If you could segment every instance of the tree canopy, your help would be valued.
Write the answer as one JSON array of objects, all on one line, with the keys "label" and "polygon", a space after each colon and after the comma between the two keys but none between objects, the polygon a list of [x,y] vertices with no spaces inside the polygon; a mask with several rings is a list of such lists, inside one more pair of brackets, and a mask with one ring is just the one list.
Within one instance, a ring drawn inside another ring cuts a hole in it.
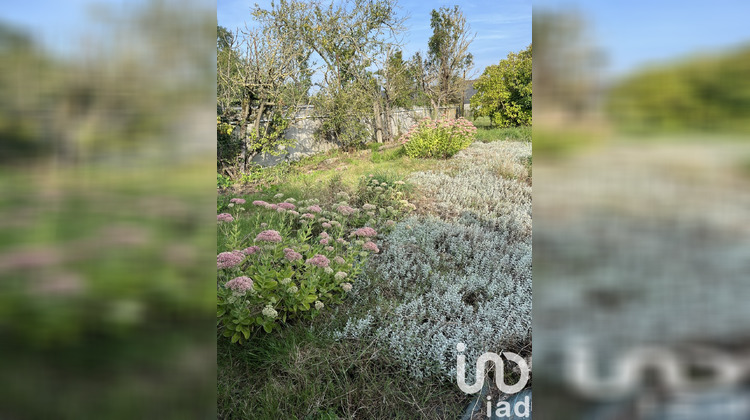
[{"label": "tree canopy", "polygon": [[488,66],[474,85],[478,92],[471,98],[471,103],[475,116],[489,116],[492,124],[502,127],[526,125],[531,125],[532,121],[532,45],[529,45],[526,49],[517,53],[511,53],[496,65]]},{"label": "tree canopy", "polygon": [[[433,33],[428,42],[428,49],[426,59],[422,62],[416,63],[416,67],[422,69],[422,86],[434,109],[436,119],[440,107],[449,103],[456,102],[466,87],[466,72],[470,71],[473,65],[473,56],[468,50],[474,37],[463,13],[457,5],[452,8],[444,7],[431,11],[431,26]],[[421,62],[421,56],[417,55],[415,59]]]}]

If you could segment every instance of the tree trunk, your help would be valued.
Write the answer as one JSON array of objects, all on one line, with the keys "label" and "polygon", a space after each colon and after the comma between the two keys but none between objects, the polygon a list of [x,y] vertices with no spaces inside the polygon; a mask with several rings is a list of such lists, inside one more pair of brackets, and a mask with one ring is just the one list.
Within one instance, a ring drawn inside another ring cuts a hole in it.
[{"label": "tree trunk", "polygon": [[239,136],[241,143],[241,172],[245,174],[247,167],[247,124],[249,119],[250,113],[250,102],[246,99],[242,104],[242,108],[239,123]]},{"label": "tree trunk", "polygon": [[260,125],[263,113],[265,112],[266,104],[262,102],[259,105],[259,106],[258,110],[256,114],[253,126],[253,132],[256,140],[260,138]]},{"label": "tree trunk", "polygon": [[375,135],[377,143],[383,143],[383,122],[381,110],[380,101],[376,100],[373,105],[373,108],[375,120]]},{"label": "tree trunk", "polygon": [[439,101],[433,100],[435,99],[430,99],[433,110],[433,120],[438,120],[439,118]]},{"label": "tree trunk", "polygon": [[391,142],[394,140],[393,135],[393,131],[391,127],[392,117],[392,109],[390,105],[390,102],[386,94],[386,99],[384,105],[384,113],[383,113],[385,121],[384,123],[385,141],[387,142]]}]

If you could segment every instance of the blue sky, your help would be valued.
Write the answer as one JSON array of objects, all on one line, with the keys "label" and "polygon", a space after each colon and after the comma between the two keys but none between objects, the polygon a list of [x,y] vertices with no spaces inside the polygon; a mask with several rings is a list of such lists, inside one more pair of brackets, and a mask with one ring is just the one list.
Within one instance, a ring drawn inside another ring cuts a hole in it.
[{"label": "blue sky", "polygon": [[[116,16],[124,16],[124,13],[134,11],[138,5],[148,4],[149,0],[25,0],[23,1],[6,1],[0,10],[0,22],[23,30],[48,51],[64,56],[80,52],[81,45],[100,32],[105,33],[109,28],[105,25],[93,25],[102,21],[96,19],[97,11],[101,13],[102,7],[113,10]],[[197,0],[198,5],[211,7],[213,0]]]},{"label": "blue sky", "polygon": [[607,74],[614,76],[622,75],[647,65],[666,62],[700,53],[711,53],[750,42],[750,1],[745,0],[695,1],[687,0],[623,1],[583,0],[572,1],[534,0],[534,9],[578,10],[589,23],[593,41],[601,47],[607,58]]},{"label": "blue sky", "polygon": [[[475,57],[474,69],[478,77],[487,65],[496,64],[511,52],[516,52],[527,47],[532,42],[532,0],[438,1],[402,0],[398,2],[401,9],[399,14],[410,16],[406,23],[407,31],[404,35],[404,52],[407,58],[417,51],[426,51],[428,40],[432,33],[430,26],[430,11],[443,6],[458,5],[464,13],[471,28],[477,35],[470,47],[470,51]],[[257,2],[261,7],[268,8],[271,0],[217,0],[217,23],[230,29],[244,27],[245,21],[252,25],[251,7]]]},{"label": "blue sky", "polygon": [[[645,64],[667,61],[701,52],[712,52],[750,42],[750,0],[721,0],[712,2],[687,0],[629,1],[573,0],[533,0],[534,9],[566,7],[579,10],[590,23],[593,42],[601,46],[607,57],[609,74],[619,75],[637,69]],[[532,0],[456,1],[435,1],[401,0],[401,13],[408,15],[405,51],[408,56],[419,50],[425,51],[431,31],[429,27],[429,13],[433,8],[458,4],[465,13],[472,28],[478,34],[470,49],[475,56],[475,70],[480,73],[487,65],[495,64],[510,52],[524,49],[532,40]],[[22,27],[33,28],[32,34],[50,49],[63,52],[76,48],[83,34],[91,33],[91,21],[88,11],[91,0],[26,0],[22,1],[6,1],[0,11],[0,20]],[[244,25],[244,21],[250,18],[250,7],[256,2],[268,7],[270,0],[217,0],[217,16],[219,24],[232,28]],[[134,0],[100,0],[95,2],[132,8]],[[195,0],[203,6],[210,6],[214,0]]]}]

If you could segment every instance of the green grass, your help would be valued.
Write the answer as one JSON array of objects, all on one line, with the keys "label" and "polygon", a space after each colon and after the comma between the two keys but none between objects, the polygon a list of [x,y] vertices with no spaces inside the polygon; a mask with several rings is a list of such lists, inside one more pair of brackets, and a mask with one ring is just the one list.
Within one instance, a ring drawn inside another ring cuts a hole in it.
[{"label": "green grass", "polygon": [[404,155],[402,147],[376,151],[368,149],[351,152],[339,152],[321,155],[296,162],[279,165],[272,167],[255,169],[251,178],[245,184],[237,184],[226,192],[255,200],[264,200],[280,192],[298,199],[315,197],[325,193],[333,180],[343,189],[352,189],[356,187],[361,177],[378,172],[391,174],[395,177],[405,178],[412,172],[432,169],[440,161],[435,159],[413,159]]},{"label": "green grass", "polygon": [[334,341],[320,330],[321,326],[337,323],[334,313],[309,322],[296,324],[271,334],[262,334],[252,339],[243,347],[231,345],[225,340],[218,340],[218,374],[217,395],[218,419],[343,419],[348,418],[387,419],[454,419],[459,417],[468,400],[452,383],[415,382],[397,365],[396,361],[366,341]]},{"label": "green grass", "polygon": [[476,139],[477,141],[481,141],[486,143],[494,141],[504,140],[515,141],[531,141],[531,134],[532,130],[531,126],[508,127],[502,128],[496,127],[492,127],[488,117],[478,117],[473,122],[477,128]]}]

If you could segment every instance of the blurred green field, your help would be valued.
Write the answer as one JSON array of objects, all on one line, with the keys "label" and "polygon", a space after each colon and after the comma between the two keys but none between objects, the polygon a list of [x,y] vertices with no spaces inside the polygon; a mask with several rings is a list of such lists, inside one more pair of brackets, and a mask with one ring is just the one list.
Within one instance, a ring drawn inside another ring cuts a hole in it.
[{"label": "blurred green field", "polygon": [[[0,417],[21,413],[37,418],[83,418],[96,412],[135,418],[164,409],[166,400],[181,400],[180,394],[191,395],[177,411],[170,405],[164,418],[184,418],[211,406],[211,389],[197,385],[206,381],[194,375],[210,375],[214,368],[213,338],[210,334],[215,304],[212,255],[215,232],[211,200],[202,193],[213,188],[193,163],[165,169],[132,167],[80,167],[57,171],[41,166],[32,171],[17,172],[6,170],[0,175],[0,221],[3,233],[0,237],[0,333],[0,378],[6,387],[0,398]],[[39,404],[39,390],[46,390],[45,404]]]}]

